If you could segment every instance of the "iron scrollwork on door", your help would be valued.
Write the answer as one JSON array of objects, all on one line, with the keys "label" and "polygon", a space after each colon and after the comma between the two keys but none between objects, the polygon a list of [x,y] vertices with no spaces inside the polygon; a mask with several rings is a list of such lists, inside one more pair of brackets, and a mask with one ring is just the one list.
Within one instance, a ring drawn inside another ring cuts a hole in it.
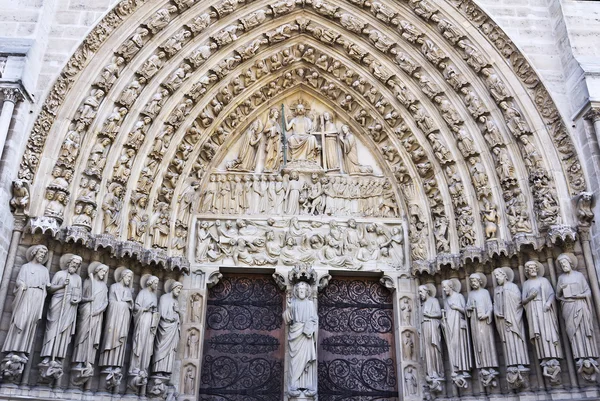
[{"label": "iron scrollwork on door", "polygon": [[284,297],[270,276],[243,277],[232,275],[225,277],[216,285],[210,289],[208,299],[205,342],[199,399],[205,401],[278,401],[282,399],[283,387],[284,332],[282,315]]},{"label": "iron scrollwork on door", "polygon": [[333,279],[320,296],[318,309],[320,326],[319,335],[319,364],[318,369],[319,397],[321,401],[353,400],[351,401],[398,400],[398,395],[394,342],[392,293],[375,280]]}]

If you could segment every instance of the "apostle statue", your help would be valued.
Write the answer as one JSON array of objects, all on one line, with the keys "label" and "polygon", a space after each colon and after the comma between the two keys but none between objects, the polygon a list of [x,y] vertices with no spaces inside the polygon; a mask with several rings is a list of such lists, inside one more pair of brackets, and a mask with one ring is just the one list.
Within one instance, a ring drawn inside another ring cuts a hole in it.
[{"label": "apostle statue", "polygon": [[495,386],[494,378],[498,373],[496,369],[498,367],[498,363],[492,324],[493,307],[491,297],[489,293],[485,288],[487,283],[487,279],[485,275],[481,273],[474,273],[469,276],[469,281],[471,289],[468,295],[466,311],[470,319],[470,323],[476,368],[480,369],[480,375],[481,381],[484,387]]},{"label": "apostle statue", "polygon": [[317,157],[318,147],[317,139],[312,133],[314,129],[312,120],[304,114],[306,113],[305,106],[300,102],[295,109],[294,116],[286,125],[286,129],[288,132],[288,147],[290,151],[290,157],[291,161],[304,160],[315,161]]},{"label": "apostle statue", "polygon": [[94,374],[93,367],[95,360],[96,352],[99,346],[102,328],[103,315],[108,305],[108,288],[106,283],[109,267],[99,262],[92,262],[88,267],[88,274],[89,278],[84,282],[82,296],[78,311],[77,322],[77,331],[76,333],[72,361],[76,363],[75,370],[78,371],[81,378],[89,378]]},{"label": "apostle statue", "polygon": [[519,372],[529,370],[524,367],[529,364],[525,331],[523,320],[523,308],[521,298],[521,293],[517,285],[513,283],[514,277],[514,271],[508,267],[503,267],[494,269],[493,274],[497,284],[494,290],[494,313],[496,325],[504,351],[505,362],[508,367],[516,367]]},{"label": "apostle statue", "polygon": [[425,363],[426,379],[431,391],[437,392],[441,391],[441,387],[444,377],[441,333],[440,328],[442,313],[439,301],[435,298],[436,292],[436,287],[432,284],[420,285],[418,290],[422,304],[421,337],[421,349]]},{"label": "apostle statue", "polygon": [[178,298],[183,287],[182,283],[169,280],[165,286],[166,294],[161,296],[159,303],[158,311],[160,315],[160,319],[157,331],[153,359],[153,373],[169,374],[172,373],[173,365],[177,350],[180,338],[180,329],[181,319]]},{"label": "apostle statue", "polygon": [[[545,369],[547,367],[553,371],[560,370],[557,359],[562,358],[562,349],[561,349],[557,317],[555,306],[555,293],[549,281],[543,277],[544,273],[544,267],[540,262],[532,260],[525,263],[525,272],[529,278],[523,283],[522,294],[522,301],[526,312],[529,330],[529,337],[534,346],[537,355]],[[554,383],[558,383],[558,374],[553,374],[546,375]]]},{"label": "apostle statue", "polygon": [[40,373],[43,379],[59,379],[63,374],[62,364],[72,337],[75,332],[78,306],[81,300],[82,290],[82,281],[77,273],[83,260],[79,255],[65,254],[60,259],[60,271],[56,273],[52,279],[51,285],[48,289],[52,296],[46,318],[47,322],[41,354]]},{"label": "apostle statue", "polygon": [[442,288],[445,294],[442,324],[443,328],[452,368],[452,378],[455,384],[459,387],[466,388],[468,384],[466,380],[470,375],[472,360],[468,326],[466,316],[466,304],[464,296],[460,293],[461,285],[459,279],[442,280]]},{"label": "apostle statue", "polygon": [[308,283],[301,281],[294,285],[292,299],[288,301],[288,306],[284,313],[284,319],[289,326],[288,336],[289,364],[288,368],[289,376],[288,393],[290,397],[299,397],[303,392],[306,397],[315,397],[317,390],[317,364],[315,335],[318,329],[318,318],[315,306],[311,296],[311,288]]},{"label": "apostle statue", "polygon": [[134,321],[133,344],[131,362],[129,368],[129,373],[132,378],[130,382],[130,386],[133,390],[147,384],[148,370],[153,351],[154,340],[160,317],[157,307],[158,301],[156,293],[159,283],[158,277],[149,275],[143,275],[140,281],[142,289],[136,298],[134,306]]},{"label": "apostle statue", "polygon": [[557,287],[557,297],[561,302],[561,309],[566,328],[567,335],[570,341],[574,359],[593,359],[598,358],[598,353],[594,331],[593,323],[594,317],[592,313],[591,290],[583,274],[574,270],[577,267],[578,261],[575,255],[571,253],[563,253],[558,257],[557,262],[563,272],[558,278]]},{"label": "apostle statue", "polygon": [[21,267],[16,279],[12,309],[12,317],[2,351],[7,354],[0,366],[2,377],[16,379],[21,375],[30,353],[34,342],[37,325],[42,315],[47,289],[50,285],[49,273],[45,265],[48,257],[48,249],[43,245],[35,245],[28,248],[26,252],[27,263]]},{"label": "apostle statue", "polygon": [[107,388],[110,389],[119,385],[122,377],[121,369],[123,365],[127,340],[129,331],[133,306],[133,279],[134,275],[132,271],[123,267],[118,267],[114,273],[115,283],[110,286],[109,295],[109,302],[106,315],[105,324],[99,366],[104,367],[103,373],[107,374]]}]

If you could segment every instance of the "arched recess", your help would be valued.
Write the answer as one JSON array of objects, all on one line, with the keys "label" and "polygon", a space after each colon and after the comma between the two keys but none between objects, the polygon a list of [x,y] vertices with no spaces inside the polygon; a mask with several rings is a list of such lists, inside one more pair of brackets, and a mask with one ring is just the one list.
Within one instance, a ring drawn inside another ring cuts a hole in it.
[{"label": "arched recess", "polygon": [[[311,93],[329,103],[364,137],[370,134],[369,144],[395,179],[394,186],[410,226],[409,239],[427,234],[432,243],[412,250],[413,268],[432,272],[447,264],[455,268],[469,259],[482,261],[499,254],[510,255],[525,243],[540,247],[548,234],[571,232],[567,227],[576,225],[571,199],[587,188],[570,136],[546,90],[521,54],[492,21],[470,1],[435,6],[426,1],[395,2],[341,1],[176,1],[153,3],[122,1],[96,27],[68,63],[48,97],[33,129],[19,175],[34,187],[29,210],[32,230],[49,231],[67,241],[82,242],[93,248],[126,249],[145,261],[186,268],[186,251],[172,245],[187,242],[189,223],[177,228],[178,207],[191,182],[199,180],[220,156],[235,136],[220,145],[213,135],[243,114],[249,122],[282,93],[285,75],[275,72],[273,55],[283,63],[285,49],[291,53],[289,64],[276,69],[292,74],[293,87],[311,87],[306,73],[317,73],[318,83]],[[127,234],[127,222],[144,215],[146,230],[136,237]],[[151,155],[158,138],[171,138],[163,154]],[[222,101],[232,95],[218,116],[209,104]],[[114,177],[119,165],[126,164],[127,177]],[[154,228],[169,235],[158,241],[150,234]],[[242,89],[236,93],[234,78],[242,79]],[[143,133],[138,145],[128,134]],[[243,78],[248,70],[254,81],[246,85]],[[343,101],[350,95],[354,105],[346,109]],[[185,136],[191,149],[181,155]],[[327,94],[325,83],[334,85],[334,94]],[[98,188],[87,188],[91,179],[98,183]],[[264,65],[265,73],[257,78],[257,69]],[[123,91],[134,93],[124,103]],[[139,190],[139,178],[145,179],[143,192]],[[90,159],[97,171],[89,175]],[[303,82],[298,79],[300,69],[305,72]],[[328,67],[318,66],[322,56]],[[239,108],[248,106],[251,112],[243,113]]]}]

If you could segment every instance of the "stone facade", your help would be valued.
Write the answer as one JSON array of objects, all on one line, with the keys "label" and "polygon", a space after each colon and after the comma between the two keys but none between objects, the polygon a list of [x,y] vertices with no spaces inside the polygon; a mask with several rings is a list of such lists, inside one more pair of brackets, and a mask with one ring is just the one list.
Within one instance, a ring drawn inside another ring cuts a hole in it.
[{"label": "stone facade", "polygon": [[[379,399],[467,399],[484,395],[496,399],[597,399],[597,319],[600,315],[595,194],[599,189],[597,136],[600,132],[598,64],[599,3],[566,1],[366,1],[362,0],[206,1],[20,1],[0,3],[0,141],[0,201],[1,319],[0,341],[4,343],[0,397],[83,399],[91,396],[193,400],[233,398],[256,392],[258,399],[330,399],[355,392]],[[262,387],[259,370],[278,378]],[[344,369],[358,377],[351,383],[344,378]]]}]

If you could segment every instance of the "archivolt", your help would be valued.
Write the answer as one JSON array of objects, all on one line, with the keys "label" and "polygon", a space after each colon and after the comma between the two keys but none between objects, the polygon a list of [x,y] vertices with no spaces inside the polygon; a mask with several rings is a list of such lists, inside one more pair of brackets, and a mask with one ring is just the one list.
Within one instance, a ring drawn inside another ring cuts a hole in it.
[{"label": "archivolt", "polygon": [[[111,238],[138,241],[146,246],[159,245],[143,231],[134,236],[124,227],[129,219],[146,215],[150,226],[166,218],[174,245],[184,241],[190,222],[177,219],[181,196],[188,191],[190,183],[221,161],[226,149],[263,108],[297,89],[308,91],[339,112],[358,134],[369,131],[371,138],[366,140],[387,162],[404,200],[413,238],[430,231],[431,245],[412,243],[414,264],[420,269],[447,263],[454,266],[467,259],[480,259],[509,251],[511,244],[539,243],[539,235],[562,223],[572,223],[569,197],[585,189],[585,182],[568,134],[548,95],[522,57],[499,30],[469,2],[458,6],[503,52],[499,53],[481,34],[459,28],[469,23],[451,6],[440,10],[426,1],[412,0],[405,4],[389,2],[300,0],[247,2],[177,0],[159,5],[138,7],[125,0],[109,13],[88,37],[65,68],[45,104],[32,133],[19,177],[34,181],[40,192],[33,195],[32,217],[44,214],[69,227],[87,204],[101,211],[108,202],[118,201],[124,206],[114,220],[97,218],[87,231],[66,229],[68,239],[89,241],[96,234],[96,246],[113,246]],[[49,212],[40,190],[50,183],[48,193],[72,193],[69,208],[62,210],[57,201]],[[492,213],[498,209],[500,229],[494,238],[487,238],[477,216]],[[288,49],[291,56],[286,65],[275,69],[273,54],[282,62]],[[184,257],[183,247],[170,246],[170,256]],[[222,112],[215,113],[210,101],[226,103]],[[87,188],[91,179],[101,181],[100,190]],[[54,178],[42,173],[56,163]],[[510,64],[491,62],[489,53],[498,61],[508,56]],[[226,142],[218,136],[221,131],[232,131]],[[123,100],[122,92],[129,90],[131,102]],[[107,157],[97,167],[100,149]],[[253,76],[248,85],[244,83],[247,70]],[[48,133],[58,140],[44,144]],[[170,144],[157,152],[156,143]],[[241,80],[242,91],[236,89],[236,77]],[[255,77],[264,64],[264,75]],[[560,172],[548,167],[562,165]]]}]

